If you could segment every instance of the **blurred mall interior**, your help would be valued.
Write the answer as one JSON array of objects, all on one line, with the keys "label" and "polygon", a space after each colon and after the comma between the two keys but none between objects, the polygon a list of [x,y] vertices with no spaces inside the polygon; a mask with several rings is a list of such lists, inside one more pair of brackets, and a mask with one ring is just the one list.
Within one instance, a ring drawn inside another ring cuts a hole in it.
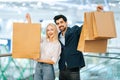
[{"label": "blurred mall interior", "polygon": [[[120,54],[120,43],[119,45],[120,39],[120,34],[119,36],[120,28],[120,0],[0,0],[0,80],[33,80],[34,71],[36,62],[32,60],[28,59],[15,59],[11,57],[12,50],[13,22],[21,22],[26,23],[25,16],[26,13],[30,13],[32,20],[33,23],[40,23],[42,26],[42,32],[44,35],[46,26],[49,22],[53,22],[53,17],[58,14],[63,14],[68,18],[68,22],[69,26],[77,25],[81,26],[83,24],[84,20],[84,13],[90,11],[96,11],[96,6],[99,5],[103,5],[104,9],[104,11],[113,11],[114,13],[114,18],[116,31],[117,37],[108,40],[107,51],[104,53],[98,53],[84,52],[84,56],[86,65],[84,68],[82,68],[80,72],[81,80],[120,80]],[[55,66],[56,80],[58,80],[58,69],[57,64],[53,66]]]}]

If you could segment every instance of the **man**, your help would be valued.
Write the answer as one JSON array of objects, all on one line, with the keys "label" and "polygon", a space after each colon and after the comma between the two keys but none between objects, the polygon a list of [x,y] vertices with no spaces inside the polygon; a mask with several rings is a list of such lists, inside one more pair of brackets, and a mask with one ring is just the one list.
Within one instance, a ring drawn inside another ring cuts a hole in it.
[{"label": "man", "polygon": [[78,51],[77,48],[80,35],[82,27],[74,26],[72,28],[68,27],[67,18],[63,15],[58,15],[54,17],[54,21],[59,29],[60,31],[59,35],[58,35],[60,43],[61,43],[62,49],[60,58],[59,63],[59,70],[60,68],[59,75],[59,80],[80,80],[80,69],[85,66],[85,64],[82,52]]}]

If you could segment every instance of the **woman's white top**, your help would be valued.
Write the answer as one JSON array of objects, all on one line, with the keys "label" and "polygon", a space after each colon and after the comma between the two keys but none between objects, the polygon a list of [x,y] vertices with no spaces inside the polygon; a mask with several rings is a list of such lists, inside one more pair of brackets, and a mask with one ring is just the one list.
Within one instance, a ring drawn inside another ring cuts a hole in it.
[{"label": "woman's white top", "polygon": [[42,60],[49,59],[53,61],[55,64],[58,60],[61,52],[61,46],[59,42],[60,41],[49,42],[51,41],[48,41],[45,37],[43,40],[42,38],[41,45],[41,55],[40,59]]}]

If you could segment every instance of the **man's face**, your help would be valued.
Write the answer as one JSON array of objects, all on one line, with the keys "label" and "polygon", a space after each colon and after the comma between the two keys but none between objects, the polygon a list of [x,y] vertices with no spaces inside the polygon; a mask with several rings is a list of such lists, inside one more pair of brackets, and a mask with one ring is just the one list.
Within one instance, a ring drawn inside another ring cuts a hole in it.
[{"label": "man's face", "polygon": [[60,31],[63,32],[67,29],[67,22],[64,21],[63,18],[59,18],[61,19],[56,20],[56,24]]}]

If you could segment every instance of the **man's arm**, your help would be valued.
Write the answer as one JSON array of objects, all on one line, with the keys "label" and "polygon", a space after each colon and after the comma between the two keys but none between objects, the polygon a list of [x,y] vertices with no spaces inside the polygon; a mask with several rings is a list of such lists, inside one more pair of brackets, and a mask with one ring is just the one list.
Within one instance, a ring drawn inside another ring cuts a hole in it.
[{"label": "man's arm", "polygon": [[72,28],[76,34],[77,35],[79,36],[81,33],[83,25],[80,26],[80,27],[76,25],[72,27]]}]

